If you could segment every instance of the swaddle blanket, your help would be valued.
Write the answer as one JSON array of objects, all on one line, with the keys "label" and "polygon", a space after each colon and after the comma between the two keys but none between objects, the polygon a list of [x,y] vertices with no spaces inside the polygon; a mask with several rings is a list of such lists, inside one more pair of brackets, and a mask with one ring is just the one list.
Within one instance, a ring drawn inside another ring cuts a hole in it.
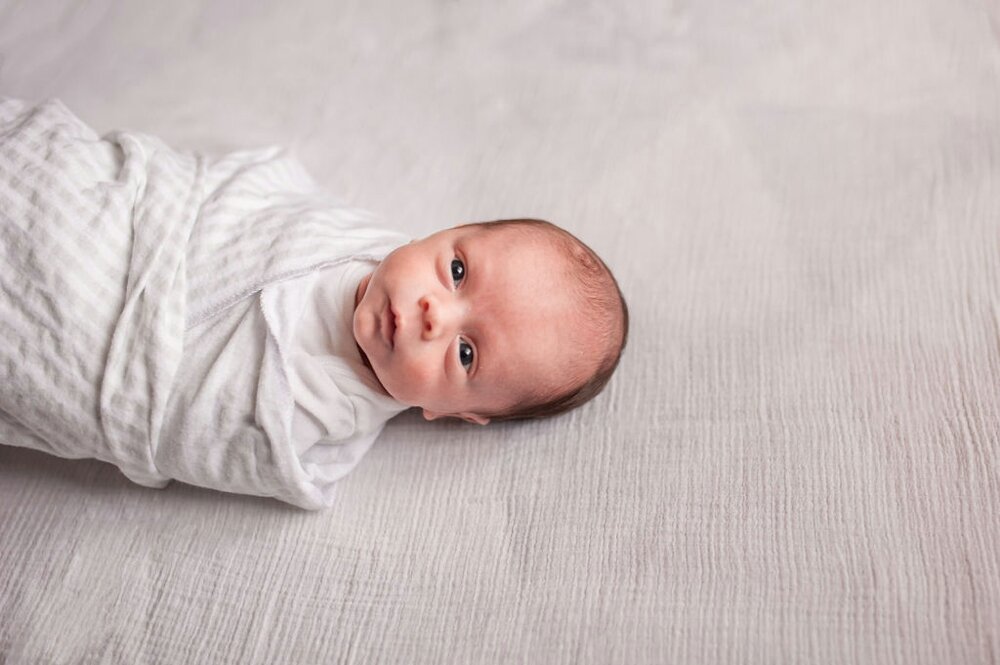
[{"label": "swaddle blanket", "polygon": [[[174,151],[154,137],[121,131],[100,137],[56,100],[32,108],[17,100],[0,100],[0,320],[4,341],[0,346],[0,443],[29,447],[67,458],[96,458],[116,465],[134,482],[159,488],[171,479],[163,467],[186,469],[186,482],[232,491],[271,496],[312,509],[330,503],[329,475],[313,463],[303,465],[291,443],[292,396],[280,370],[257,384],[249,412],[235,415],[247,425],[227,438],[209,429],[217,419],[212,413],[190,414],[200,428],[184,427],[185,417],[166,417],[187,330],[258,293],[265,286],[356,257],[377,260],[407,239],[377,228],[368,215],[322,194],[298,163],[275,149],[234,153],[218,159]],[[268,339],[265,351],[271,366],[282,367],[282,350],[276,339]],[[197,408],[229,409],[233,406],[200,399]],[[245,372],[259,373],[261,368],[248,361]]]}]

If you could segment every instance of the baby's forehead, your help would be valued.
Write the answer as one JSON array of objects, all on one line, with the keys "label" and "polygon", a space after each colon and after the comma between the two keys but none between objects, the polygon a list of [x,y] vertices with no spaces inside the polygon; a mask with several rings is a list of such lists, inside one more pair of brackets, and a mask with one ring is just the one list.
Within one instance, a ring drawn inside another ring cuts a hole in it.
[{"label": "baby's forehead", "polygon": [[549,293],[533,301],[510,306],[521,310],[518,315],[493,321],[495,338],[498,344],[491,349],[489,360],[490,369],[495,378],[512,387],[512,392],[555,393],[570,385],[575,385],[600,362],[600,347],[594,343],[594,336],[584,311],[572,305],[570,297],[563,293]]},{"label": "baby's forehead", "polygon": [[592,373],[592,361],[584,349],[575,345],[560,344],[555,347],[543,347],[534,343],[536,338],[531,340],[531,349],[537,352],[509,358],[499,358],[499,371],[487,379],[495,396],[498,391],[502,396],[503,410],[520,408],[525,404],[543,402],[573,389],[584,382]]},{"label": "baby's forehead", "polygon": [[[483,251],[489,256],[503,255],[514,269],[523,267],[523,262],[516,259],[525,256],[531,256],[536,270],[557,271],[560,275],[574,277],[575,269],[571,247],[555,232],[521,224],[513,224],[508,226],[490,227],[480,227],[475,229],[464,238],[466,242]],[[494,264],[492,268],[503,268],[508,266]]]}]

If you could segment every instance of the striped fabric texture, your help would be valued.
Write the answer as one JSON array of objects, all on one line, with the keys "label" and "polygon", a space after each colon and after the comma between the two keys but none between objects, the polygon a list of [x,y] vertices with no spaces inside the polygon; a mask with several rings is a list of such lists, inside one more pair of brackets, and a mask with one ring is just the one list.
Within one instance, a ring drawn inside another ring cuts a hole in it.
[{"label": "striped fabric texture", "polygon": [[[374,227],[365,213],[346,207],[319,193],[301,167],[275,149],[236,153],[211,162],[200,156],[176,152],[150,136],[119,132],[100,138],[57,100],[29,108],[15,99],[0,102],[0,232],[2,237],[0,318],[7,343],[0,348],[0,442],[71,458],[94,458],[117,465],[133,482],[161,488],[171,479],[170,469],[184,467],[186,482],[224,490],[276,497],[312,509],[331,503],[322,472],[305,469],[291,445],[290,424],[293,402],[277,347],[262,361],[273,364],[277,387],[255,377],[263,370],[244,359],[239,365],[259,399],[246,402],[247,412],[227,416],[258,425],[227,436],[222,428],[224,406],[213,400],[170,405],[184,348],[186,330],[249,298],[266,285],[354,257],[378,258],[403,242],[403,237]],[[195,403],[208,412],[164,419],[169,409],[192,408]],[[196,416],[201,426],[196,431],[185,423]]]}]

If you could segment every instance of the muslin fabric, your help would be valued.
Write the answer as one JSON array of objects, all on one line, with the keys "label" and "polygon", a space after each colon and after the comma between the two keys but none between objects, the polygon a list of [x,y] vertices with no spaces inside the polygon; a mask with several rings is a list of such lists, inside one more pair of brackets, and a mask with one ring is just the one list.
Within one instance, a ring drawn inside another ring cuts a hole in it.
[{"label": "muslin fabric", "polygon": [[[341,415],[309,441],[294,441],[292,423],[296,407],[291,379],[304,371],[292,369],[295,331],[308,296],[275,284],[352,261],[375,263],[403,241],[399,235],[366,224],[364,214],[336,203],[318,191],[300,166],[276,150],[234,153],[218,160],[177,152],[149,135],[119,132],[100,138],[57,100],[30,107],[17,100],[0,101],[0,231],[3,235],[0,281],[4,297],[0,306],[7,341],[0,350],[0,441],[71,458],[93,458],[116,464],[133,482],[161,488],[171,479],[227,491],[272,496],[309,509],[331,505],[335,483],[355,466],[388,419],[404,407],[378,395],[329,405]],[[353,369],[369,373],[356,353]]]},{"label": "muslin fabric", "polygon": [[217,0],[70,3],[0,0],[0,91],[29,99],[60,96],[94,128],[142,128],[178,146],[221,154],[242,147],[289,144],[321,185],[414,237],[466,221],[522,216],[547,218],[579,235],[609,263],[629,300],[632,326],[623,361],[606,392],[578,411],[551,421],[481,427],[398,415],[338,489],[333,508],[307,513],[271,500],[208,491],[178,483],[154,492],[129,483],[114,467],[0,445],[0,653],[7,663],[340,663],[608,665],[993,665],[1000,652],[1000,4],[992,0],[687,0],[457,2]]}]

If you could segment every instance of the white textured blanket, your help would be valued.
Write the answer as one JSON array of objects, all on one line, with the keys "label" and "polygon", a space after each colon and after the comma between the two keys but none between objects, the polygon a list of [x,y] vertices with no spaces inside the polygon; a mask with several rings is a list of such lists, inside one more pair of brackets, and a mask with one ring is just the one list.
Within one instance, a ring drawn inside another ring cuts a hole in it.
[{"label": "white textured blanket", "polygon": [[[184,349],[184,330],[255,294],[265,285],[353,257],[379,258],[406,239],[373,227],[363,214],[322,196],[298,164],[275,150],[236,153],[219,160],[175,152],[153,137],[119,132],[101,139],[56,100],[31,109],[15,99],[0,103],[0,236],[2,240],[0,319],[5,343],[0,348],[0,441],[72,458],[92,457],[116,464],[133,482],[163,487],[179,468],[186,482],[224,490],[276,497],[310,509],[330,504],[333,475],[312,464],[302,465],[291,444],[292,399],[278,342],[269,338],[260,357],[246,360],[247,411],[233,414],[233,405],[205,399],[170,405],[175,379]],[[203,413],[169,413],[196,405]],[[197,429],[185,424],[197,416]]]},{"label": "white textured blanket", "polygon": [[368,207],[411,235],[469,220],[530,214],[561,223],[591,245],[612,266],[632,309],[629,346],[606,392],[578,411],[553,420],[474,427],[405,414],[391,422],[325,512],[306,514],[275,501],[204,491],[178,482],[159,492],[135,487],[108,465],[0,445],[0,660],[9,665],[108,663],[259,665],[347,663],[546,665],[997,665],[1000,655],[1000,2],[940,0],[746,0],[595,2],[528,0],[507,3],[178,0],[169,3],[0,1],[0,90],[34,100],[58,94],[94,128],[145,127],[176,145],[222,151],[251,144],[292,145],[320,184]]}]

